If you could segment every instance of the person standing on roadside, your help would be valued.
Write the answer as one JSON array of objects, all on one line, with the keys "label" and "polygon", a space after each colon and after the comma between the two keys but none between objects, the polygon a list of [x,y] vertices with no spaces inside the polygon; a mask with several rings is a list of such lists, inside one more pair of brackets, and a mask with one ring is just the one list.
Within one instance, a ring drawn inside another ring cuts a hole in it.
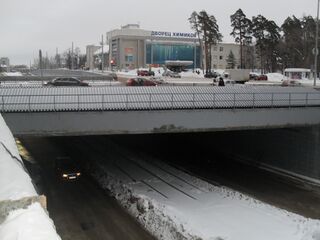
[{"label": "person standing on roadside", "polygon": [[225,85],[224,81],[222,77],[219,78],[218,86],[225,86]]}]

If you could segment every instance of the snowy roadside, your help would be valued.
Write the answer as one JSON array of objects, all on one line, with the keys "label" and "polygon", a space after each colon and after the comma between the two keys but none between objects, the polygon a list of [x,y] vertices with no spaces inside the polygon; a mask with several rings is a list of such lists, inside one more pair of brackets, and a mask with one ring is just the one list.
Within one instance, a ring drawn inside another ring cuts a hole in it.
[{"label": "snowy roadside", "polygon": [[59,240],[60,238],[57,234],[53,222],[49,217],[47,212],[43,207],[43,202],[36,192],[33,185],[30,177],[25,170],[12,134],[0,114],[0,239],[3,240],[30,240],[44,239],[49,240]]},{"label": "snowy roadside", "polygon": [[125,152],[117,146],[113,146],[108,149],[96,149],[96,155],[90,160],[89,171],[102,187],[107,190],[148,230],[159,239],[196,239],[221,240],[320,240],[320,221],[306,218],[271,206],[225,187],[215,186],[173,168],[158,160],[143,156],[138,157],[130,152]]}]

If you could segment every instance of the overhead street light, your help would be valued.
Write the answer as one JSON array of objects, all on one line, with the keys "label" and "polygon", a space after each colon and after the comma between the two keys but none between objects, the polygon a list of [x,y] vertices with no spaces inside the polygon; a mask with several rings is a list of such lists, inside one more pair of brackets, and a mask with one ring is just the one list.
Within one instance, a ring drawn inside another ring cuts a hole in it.
[{"label": "overhead street light", "polygon": [[314,86],[316,86],[317,74],[318,68],[317,70],[318,54],[318,44],[319,28],[319,6],[320,0],[318,0],[317,12],[316,27],[315,45],[315,71],[314,82]]}]

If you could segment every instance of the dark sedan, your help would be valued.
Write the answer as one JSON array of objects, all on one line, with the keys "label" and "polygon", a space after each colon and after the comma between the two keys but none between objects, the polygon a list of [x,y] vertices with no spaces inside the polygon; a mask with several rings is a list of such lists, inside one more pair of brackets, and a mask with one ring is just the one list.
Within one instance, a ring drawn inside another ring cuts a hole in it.
[{"label": "dark sedan", "polygon": [[50,86],[89,86],[89,84],[88,83],[78,79],[79,78],[71,77],[59,77],[61,78],[56,78],[46,83],[45,85]]}]

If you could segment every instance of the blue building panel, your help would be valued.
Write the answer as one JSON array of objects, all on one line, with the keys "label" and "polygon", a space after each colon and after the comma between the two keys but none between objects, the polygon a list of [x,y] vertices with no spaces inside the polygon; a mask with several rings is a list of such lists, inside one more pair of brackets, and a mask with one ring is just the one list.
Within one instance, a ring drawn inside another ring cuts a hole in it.
[{"label": "blue building panel", "polygon": [[[200,69],[200,59],[201,55],[200,50],[201,52],[200,46],[197,46],[189,44],[173,44],[153,43],[149,43],[146,47],[146,58],[147,64],[155,64],[164,65],[166,60],[170,60],[191,61],[196,62],[196,67]],[[192,65],[188,67],[192,68],[195,67]],[[196,48],[196,56],[195,53],[195,46]]]}]

